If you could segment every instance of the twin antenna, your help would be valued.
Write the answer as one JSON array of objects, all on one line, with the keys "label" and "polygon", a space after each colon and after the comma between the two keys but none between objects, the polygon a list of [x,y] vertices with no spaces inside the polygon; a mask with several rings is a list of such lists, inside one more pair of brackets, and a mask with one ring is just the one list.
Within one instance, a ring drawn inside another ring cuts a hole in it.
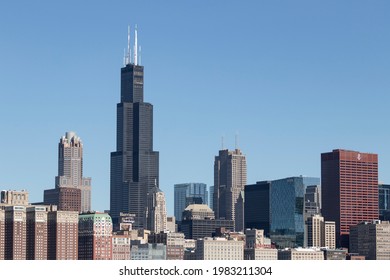
[{"label": "twin antenna", "polygon": [[[141,63],[141,46],[138,47],[137,28],[137,24],[135,27],[135,35],[133,51],[133,60],[132,57],[132,53],[130,45],[130,26],[128,26],[128,36],[127,53],[125,49],[124,51],[124,62],[123,60],[124,66],[125,66],[129,64],[140,65]],[[139,50],[139,55],[138,53]]]},{"label": "twin antenna", "polygon": [[[238,132],[236,132],[235,137],[235,149],[239,149],[239,136]],[[221,149],[223,150],[225,149],[224,144],[224,136],[222,136],[221,139]]]}]

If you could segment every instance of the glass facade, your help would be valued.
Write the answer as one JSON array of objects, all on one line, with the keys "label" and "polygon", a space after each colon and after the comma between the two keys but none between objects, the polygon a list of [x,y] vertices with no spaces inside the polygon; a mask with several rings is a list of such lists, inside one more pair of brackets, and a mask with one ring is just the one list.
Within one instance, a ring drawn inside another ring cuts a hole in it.
[{"label": "glass facade", "polygon": [[304,196],[307,186],[320,184],[320,178],[304,177],[291,177],[288,178],[272,181],[270,191],[270,236],[272,241],[276,243],[280,247],[288,247],[292,248],[302,246],[304,245]]},{"label": "glass facade", "polygon": [[204,204],[208,205],[208,196],[207,185],[203,183],[186,183],[182,184],[174,184],[174,214],[177,221],[182,221],[182,213],[187,206],[191,204]]},{"label": "glass facade", "polygon": [[379,200],[379,219],[382,220],[390,220],[390,185],[386,184],[379,184],[378,188]]}]

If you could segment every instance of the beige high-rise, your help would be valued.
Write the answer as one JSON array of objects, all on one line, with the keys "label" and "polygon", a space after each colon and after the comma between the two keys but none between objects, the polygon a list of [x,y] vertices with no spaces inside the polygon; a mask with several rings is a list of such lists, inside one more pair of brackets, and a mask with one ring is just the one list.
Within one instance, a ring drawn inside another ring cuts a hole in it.
[{"label": "beige high-rise", "polygon": [[45,190],[44,199],[45,204],[55,204],[59,206],[59,210],[73,211],[86,212],[91,211],[91,178],[87,177],[83,177],[83,145],[81,139],[73,132],[67,132],[60,140],[58,148],[58,175],[55,179],[55,189]]},{"label": "beige high-rise", "polygon": [[[219,155],[215,157],[214,168],[214,194],[213,201],[214,211],[217,219],[221,219],[243,221],[243,217],[237,217],[237,213],[243,215],[242,211],[235,211],[236,204],[242,190],[243,191],[247,181],[247,172],[246,157],[242,154],[241,150],[237,149],[231,151],[227,150],[220,150]],[[242,223],[237,223],[235,230],[242,230],[243,227]]]},{"label": "beige high-rise", "polygon": [[147,211],[146,215],[147,221],[147,229],[153,232],[158,233],[167,229],[167,215],[166,206],[165,195],[156,185],[148,195],[147,204]]},{"label": "beige high-rise", "polygon": [[331,221],[324,221],[324,218],[320,215],[314,215],[306,219],[306,238],[307,242],[306,247],[326,247],[330,249],[335,249],[335,242],[336,238],[335,227],[335,222]]}]

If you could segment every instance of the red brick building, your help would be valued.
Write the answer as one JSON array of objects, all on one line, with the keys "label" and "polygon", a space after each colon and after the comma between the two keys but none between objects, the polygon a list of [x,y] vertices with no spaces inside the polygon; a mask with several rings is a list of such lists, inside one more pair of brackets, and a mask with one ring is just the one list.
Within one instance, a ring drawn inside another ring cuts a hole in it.
[{"label": "red brick building", "polygon": [[379,214],[378,199],[378,155],[370,153],[361,153],[357,151],[351,151],[338,149],[331,152],[321,154],[321,178],[322,200],[322,213],[325,220],[336,221],[336,246],[349,247],[349,227],[363,221],[378,219]]}]

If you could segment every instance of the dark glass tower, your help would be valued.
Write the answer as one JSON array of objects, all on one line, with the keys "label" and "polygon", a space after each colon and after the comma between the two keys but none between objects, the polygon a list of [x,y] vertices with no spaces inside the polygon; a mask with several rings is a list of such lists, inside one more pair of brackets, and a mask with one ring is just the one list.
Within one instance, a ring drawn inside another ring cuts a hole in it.
[{"label": "dark glass tower", "polygon": [[117,106],[117,146],[116,151],[111,153],[110,199],[110,213],[113,219],[114,224],[116,224],[121,213],[128,213],[134,215],[134,221],[133,228],[146,228],[146,217],[147,195],[155,186],[159,187],[159,153],[153,150],[153,106],[149,103],[145,103],[143,99],[144,81],[144,67],[139,65],[138,66],[136,54],[137,47],[135,42],[134,55],[134,63],[131,62],[129,56],[125,60],[125,65],[121,70],[121,99]]}]

